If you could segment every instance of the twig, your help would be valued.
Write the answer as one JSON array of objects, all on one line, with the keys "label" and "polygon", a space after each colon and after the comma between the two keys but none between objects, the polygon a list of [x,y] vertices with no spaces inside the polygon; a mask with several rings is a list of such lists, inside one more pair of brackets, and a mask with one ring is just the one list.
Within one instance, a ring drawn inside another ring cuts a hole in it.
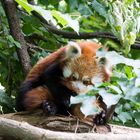
[{"label": "twig", "polygon": [[25,36],[25,40],[29,41],[28,42],[35,39],[37,40],[41,40],[45,42],[48,42],[48,39],[45,37],[41,35],[37,34],[34,33],[34,34],[27,36]]},{"label": "twig", "polygon": [[29,43],[27,43],[28,49],[28,50],[33,49],[34,50],[43,51],[50,52],[51,53],[55,51],[56,50],[44,49],[42,48],[33,44]]}]

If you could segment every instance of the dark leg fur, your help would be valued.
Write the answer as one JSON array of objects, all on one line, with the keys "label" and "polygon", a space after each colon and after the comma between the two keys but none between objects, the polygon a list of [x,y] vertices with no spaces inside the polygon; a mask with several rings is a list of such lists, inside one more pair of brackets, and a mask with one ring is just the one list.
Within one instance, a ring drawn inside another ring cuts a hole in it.
[{"label": "dark leg fur", "polygon": [[107,123],[106,120],[106,113],[107,112],[103,111],[101,113],[96,115],[93,119],[93,124],[100,125],[105,125]]},{"label": "dark leg fur", "polygon": [[107,117],[106,119],[107,113],[107,107],[105,103],[103,101],[102,97],[99,95],[97,95],[97,100],[98,104],[100,107],[100,108],[104,109],[102,111],[93,118],[93,124],[100,125],[105,125],[107,122]]},{"label": "dark leg fur", "polygon": [[[36,96],[35,96],[33,92],[32,91],[32,96],[30,92],[35,89],[39,87],[47,87],[47,88],[51,94],[51,95],[53,98],[53,103],[50,102],[49,98],[47,98],[41,101],[41,106],[39,107],[43,107],[44,110],[50,114],[55,114],[56,112],[60,114],[67,114],[68,109],[69,111],[70,100],[70,96],[76,93],[74,93],[61,83],[62,71],[59,66],[59,63],[54,63],[48,67],[45,71],[45,72],[35,79],[31,81],[27,81],[27,80],[21,85],[20,89],[20,93],[17,99],[17,105],[18,111],[25,110],[26,110],[30,107],[30,109],[35,109],[34,105],[32,104],[33,102],[32,98],[33,99],[37,102],[37,99],[41,100],[40,99],[41,96],[38,95],[40,97],[36,97],[38,93],[40,94],[40,92],[34,91],[36,92]],[[27,96],[28,100],[28,105],[26,99],[26,98]],[[28,108],[26,109],[26,105]],[[57,109],[56,107],[57,105]]]},{"label": "dark leg fur", "polygon": [[51,101],[43,101],[42,105],[43,111],[46,113],[44,114],[51,115],[56,115],[56,114],[58,110],[57,106]]}]

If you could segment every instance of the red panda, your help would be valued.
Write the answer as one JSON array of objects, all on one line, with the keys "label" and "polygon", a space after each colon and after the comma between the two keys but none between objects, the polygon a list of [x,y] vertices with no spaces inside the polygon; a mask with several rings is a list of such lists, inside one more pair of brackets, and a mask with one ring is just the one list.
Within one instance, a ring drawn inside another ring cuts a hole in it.
[{"label": "red panda", "polygon": [[[17,98],[17,110],[34,110],[38,108],[41,108],[50,115],[61,114],[65,114],[65,116],[69,112],[75,115],[81,119],[85,116],[79,111],[79,104],[76,108],[70,107],[70,97],[75,96],[79,94],[85,93],[92,89],[96,81],[100,82],[104,81],[108,81],[110,77],[110,67],[108,68],[107,60],[104,58],[97,58],[96,55],[97,50],[102,46],[94,42],[88,41],[84,41],[82,42],[70,42],[65,46],[59,49],[55,52],[44,58],[38,61],[37,63],[31,70],[22,84],[19,91],[20,92]],[[101,124],[105,123],[105,115],[99,115],[102,117],[97,117],[93,121],[97,124]],[[106,112],[106,106],[100,97],[98,97],[97,101],[100,107]]]}]

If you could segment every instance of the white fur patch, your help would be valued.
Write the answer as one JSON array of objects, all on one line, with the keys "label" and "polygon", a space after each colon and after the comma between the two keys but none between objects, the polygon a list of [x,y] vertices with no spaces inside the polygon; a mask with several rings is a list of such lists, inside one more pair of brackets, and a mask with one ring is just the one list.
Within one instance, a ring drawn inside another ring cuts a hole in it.
[{"label": "white fur patch", "polygon": [[72,73],[72,71],[69,66],[65,66],[63,69],[63,76],[66,78],[70,77],[70,76]]},{"label": "white fur patch", "polygon": [[75,42],[69,42],[66,48],[66,56],[69,58],[76,58],[81,56],[81,49],[79,45]]},{"label": "white fur patch", "polygon": [[86,85],[88,86],[84,85],[81,81],[73,81],[72,83],[73,87],[77,90],[77,93],[82,94],[86,93],[91,90],[93,89],[93,85]]}]

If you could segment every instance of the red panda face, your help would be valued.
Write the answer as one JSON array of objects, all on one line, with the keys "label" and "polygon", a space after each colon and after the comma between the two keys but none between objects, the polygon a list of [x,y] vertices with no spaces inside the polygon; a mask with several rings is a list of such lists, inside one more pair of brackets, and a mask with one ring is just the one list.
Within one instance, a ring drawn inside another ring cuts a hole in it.
[{"label": "red panda face", "polygon": [[108,69],[110,69],[110,67],[106,58],[96,58],[96,52],[100,46],[94,42],[89,42],[85,41],[87,42],[76,43],[74,42],[70,42],[66,47],[65,55],[66,59],[65,66],[64,64],[63,71],[63,75],[64,77],[67,81],[66,86],[69,86],[69,88],[72,88],[77,94],[86,93],[93,88],[94,84],[105,81],[109,80],[110,74]]}]

